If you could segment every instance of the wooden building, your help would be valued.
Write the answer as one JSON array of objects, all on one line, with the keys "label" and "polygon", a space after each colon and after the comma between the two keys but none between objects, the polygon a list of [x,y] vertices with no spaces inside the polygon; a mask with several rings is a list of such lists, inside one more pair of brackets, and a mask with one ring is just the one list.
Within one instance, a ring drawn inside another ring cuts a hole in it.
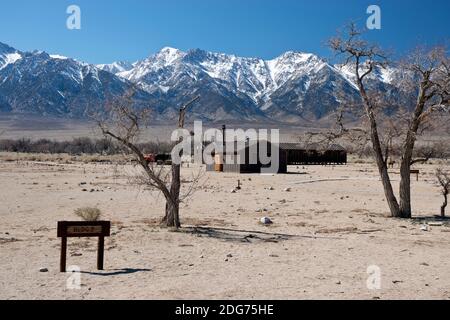
[{"label": "wooden building", "polygon": [[272,169],[272,163],[267,164],[263,164],[264,161],[260,158],[260,149],[264,142],[266,149],[261,152],[271,158],[272,154],[271,153],[272,146],[270,142],[266,141],[247,141],[244,147],[240,146],[235,142],[234,152],[225,150],[224,155],[214,155],[215,163],[214,165],[207,165],[207,171],[211,171],[235,173],[245,174],[264,173],[271,173],[276,174],[287,173],[287,156],[286,151],[276,146],[275,147],[278,153],[278,164],[275,164]]},{"label": "wooden building", "polygon": [[287,157],[287,165],[342,165],[347,164],[347,151],[342,146],[335,144],[329,146],[325,146],[318,144],[314,144],[306,145],[294,143],[283,143],[279,145],[281,149],[285,150]]}]

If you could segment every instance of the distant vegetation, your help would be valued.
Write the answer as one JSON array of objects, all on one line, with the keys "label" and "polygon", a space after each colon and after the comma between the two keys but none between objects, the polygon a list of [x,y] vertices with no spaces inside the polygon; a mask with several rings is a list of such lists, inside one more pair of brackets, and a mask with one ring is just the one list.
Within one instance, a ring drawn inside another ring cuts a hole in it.
[{"label": "distant vegetation", "polygon": [[[129,152],[120,145],[108,139],[102,139],[96,140],[89,138],[76,138],[70,141],[57,141],[45,139],[36,140],[26,139],[13,140],[9,139],[0,140],[0,151],[6,152],[29,153],[52,154],[58,154],[81,155],[85,154],[90,155],[115,155]],[[139,148],[145,153],[170,153],[172,148],[170,143],[152,142],[138,144]]]}]

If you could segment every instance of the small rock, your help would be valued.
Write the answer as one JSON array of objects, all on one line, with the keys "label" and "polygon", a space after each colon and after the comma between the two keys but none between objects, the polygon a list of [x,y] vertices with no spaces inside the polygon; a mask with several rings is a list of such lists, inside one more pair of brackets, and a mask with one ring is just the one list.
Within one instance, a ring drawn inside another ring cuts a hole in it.
[{"label": "small rock", "polygon": [[232,258],[234,256],[232,254],[228,254],[227,257],[228,258]]},{"label": "small rock", "polygon": [[421,231],[425,231],[425,232],[429,231],[429,226],[427,225],[421,225],[420,229]]},{"label": "small rock", "polygon": [[264,217],[260,219],[260,222],[264,225],[269,225],[273,224],[272,220],[271,219],[267,217]]},{"label": "small rock", "polygon": [[87,192],[89,190],[86,189],[82,189],[82,192]]},{"label": "small rock", "polygon": [[291,188],[285,188],[284,191],[287,192],[291,192]]},{"label": "small rock", "polygon": [[237,191],[238,190],[235,189],[231,190],[231,193],[237,193]]},{"label": "small rock", "polygon": [[47,273],[49,271],[48,268],[41,268],[40,267],[39,272],[43,273]]}]

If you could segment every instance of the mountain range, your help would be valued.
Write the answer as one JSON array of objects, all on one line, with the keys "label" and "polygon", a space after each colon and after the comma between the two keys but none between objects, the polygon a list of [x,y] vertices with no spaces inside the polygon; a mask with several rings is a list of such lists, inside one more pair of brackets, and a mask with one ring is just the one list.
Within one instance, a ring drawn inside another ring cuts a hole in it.
[{"label": "mountain range", "polygon": [[[22,52],[0,42],[0,111],[54,116],[72,118],[87,118],[93,112],[102,111],[109,97],[120,97],[135,83],[139,89],[135,97],[137,105],[152,106],[154,118],[162,120],[176,119],[178,107],[196,95],[201,95],[201,100],[190,110],[189,117],[209,121],[276,121],[289,123],[306,122],[314,123],[330,117],[344,95],[357,100],[358,92],[349,68],[331,64],[314,54],[289,51],[272,60],[240,57],[196,49],[185,52],[174,48],[167,47],[143,60],[134,63],[116,62],[109,64],[94,65],[57,55],[52,55],[42,51]],[[376,70],[370,77],[371,85],[376,86],[388,93],[396,92],[396,80],[400,75],[400,71],[394,68]]]}]

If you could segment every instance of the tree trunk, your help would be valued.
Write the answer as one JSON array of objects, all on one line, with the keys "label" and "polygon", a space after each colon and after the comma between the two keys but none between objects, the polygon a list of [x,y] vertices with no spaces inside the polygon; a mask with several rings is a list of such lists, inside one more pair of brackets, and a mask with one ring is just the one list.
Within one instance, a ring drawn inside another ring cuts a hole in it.
[{"label": "tree trunk", "polygon": [[179,215],[179,205],[173,205],[172,201],[171,200],[167,200],[166,205],[166,212],[165,216],[162,221],[162,224],[167,227],[180,228]]},{"label": "tree trunk", "polygon": [[412,217],[411,196],[411,155],[413,147],[406,146],[405,153],[402,160],[400,170],[400,187],[399,191],[400,199],[400,213],[399,218],[403,218],[408,219]]},{"label": "tree trunk", "polygon": [[[378,130],[377,122],[372,105],[362,82],[363,81],[359,81],[358,86],[362,97],[365,104],[366,112],[369,119],[370,125],[370,133],[372,145],[376,161],[377,166],[380,174],[385,195],[392,217],[400,217],[400,212],[399,205],[394,193],[389,175],[387,163],[384,158]],[[357,74],[359,79],[358,72]]]},{"label": "tree trunk", "polygon": [[411,196],[411,165],[412,155],[415,143],[415,135],[413,132],[409,131],[405,142],[401,164],[400,169],[400,187],[399,191],[400,199],[400,213],[399,218],[403,218],[407,219],[412,217]]},{"label": "tree trunk", "polygon": [[379,142],[377,134],[372,133],[372,140],[377,166],[378,167],[385,195],[386,200],[390,209],[391,215],[393,217],[400,217],[400,212],[399,205],[394,193],[388,170],[387,163],[384,161],[383,156]]},{"label": "tree trunk", "polygon": [[417,133],[421,122],[420,118],[423,112],[425,105],[425,90],[422,84],[421,86],[417,103],[412,117],[410,126],[408,131],[403,149],[403,154],[400,172],[401,181],[400,182],[400,213],[399,217],[408,219],[412,217],[411,196],[411,167],[413,152],[415,146]]},{"label": "tree trunk", "polygon": [[441,207],[441,217],[444,218],[445,218],[445,213],[448,202],[448,193],[444,193],[444,202],[442,206]]},{"label": "tree trunk", "polygon": [[181,166],[180,164],[172,164],[172,178],[171,191],[172,201],[169,207],[171,209],[173,216],[173,226],[177,228],[181,226],[179,215],[179,209],[181,182],[180,176]]}]

